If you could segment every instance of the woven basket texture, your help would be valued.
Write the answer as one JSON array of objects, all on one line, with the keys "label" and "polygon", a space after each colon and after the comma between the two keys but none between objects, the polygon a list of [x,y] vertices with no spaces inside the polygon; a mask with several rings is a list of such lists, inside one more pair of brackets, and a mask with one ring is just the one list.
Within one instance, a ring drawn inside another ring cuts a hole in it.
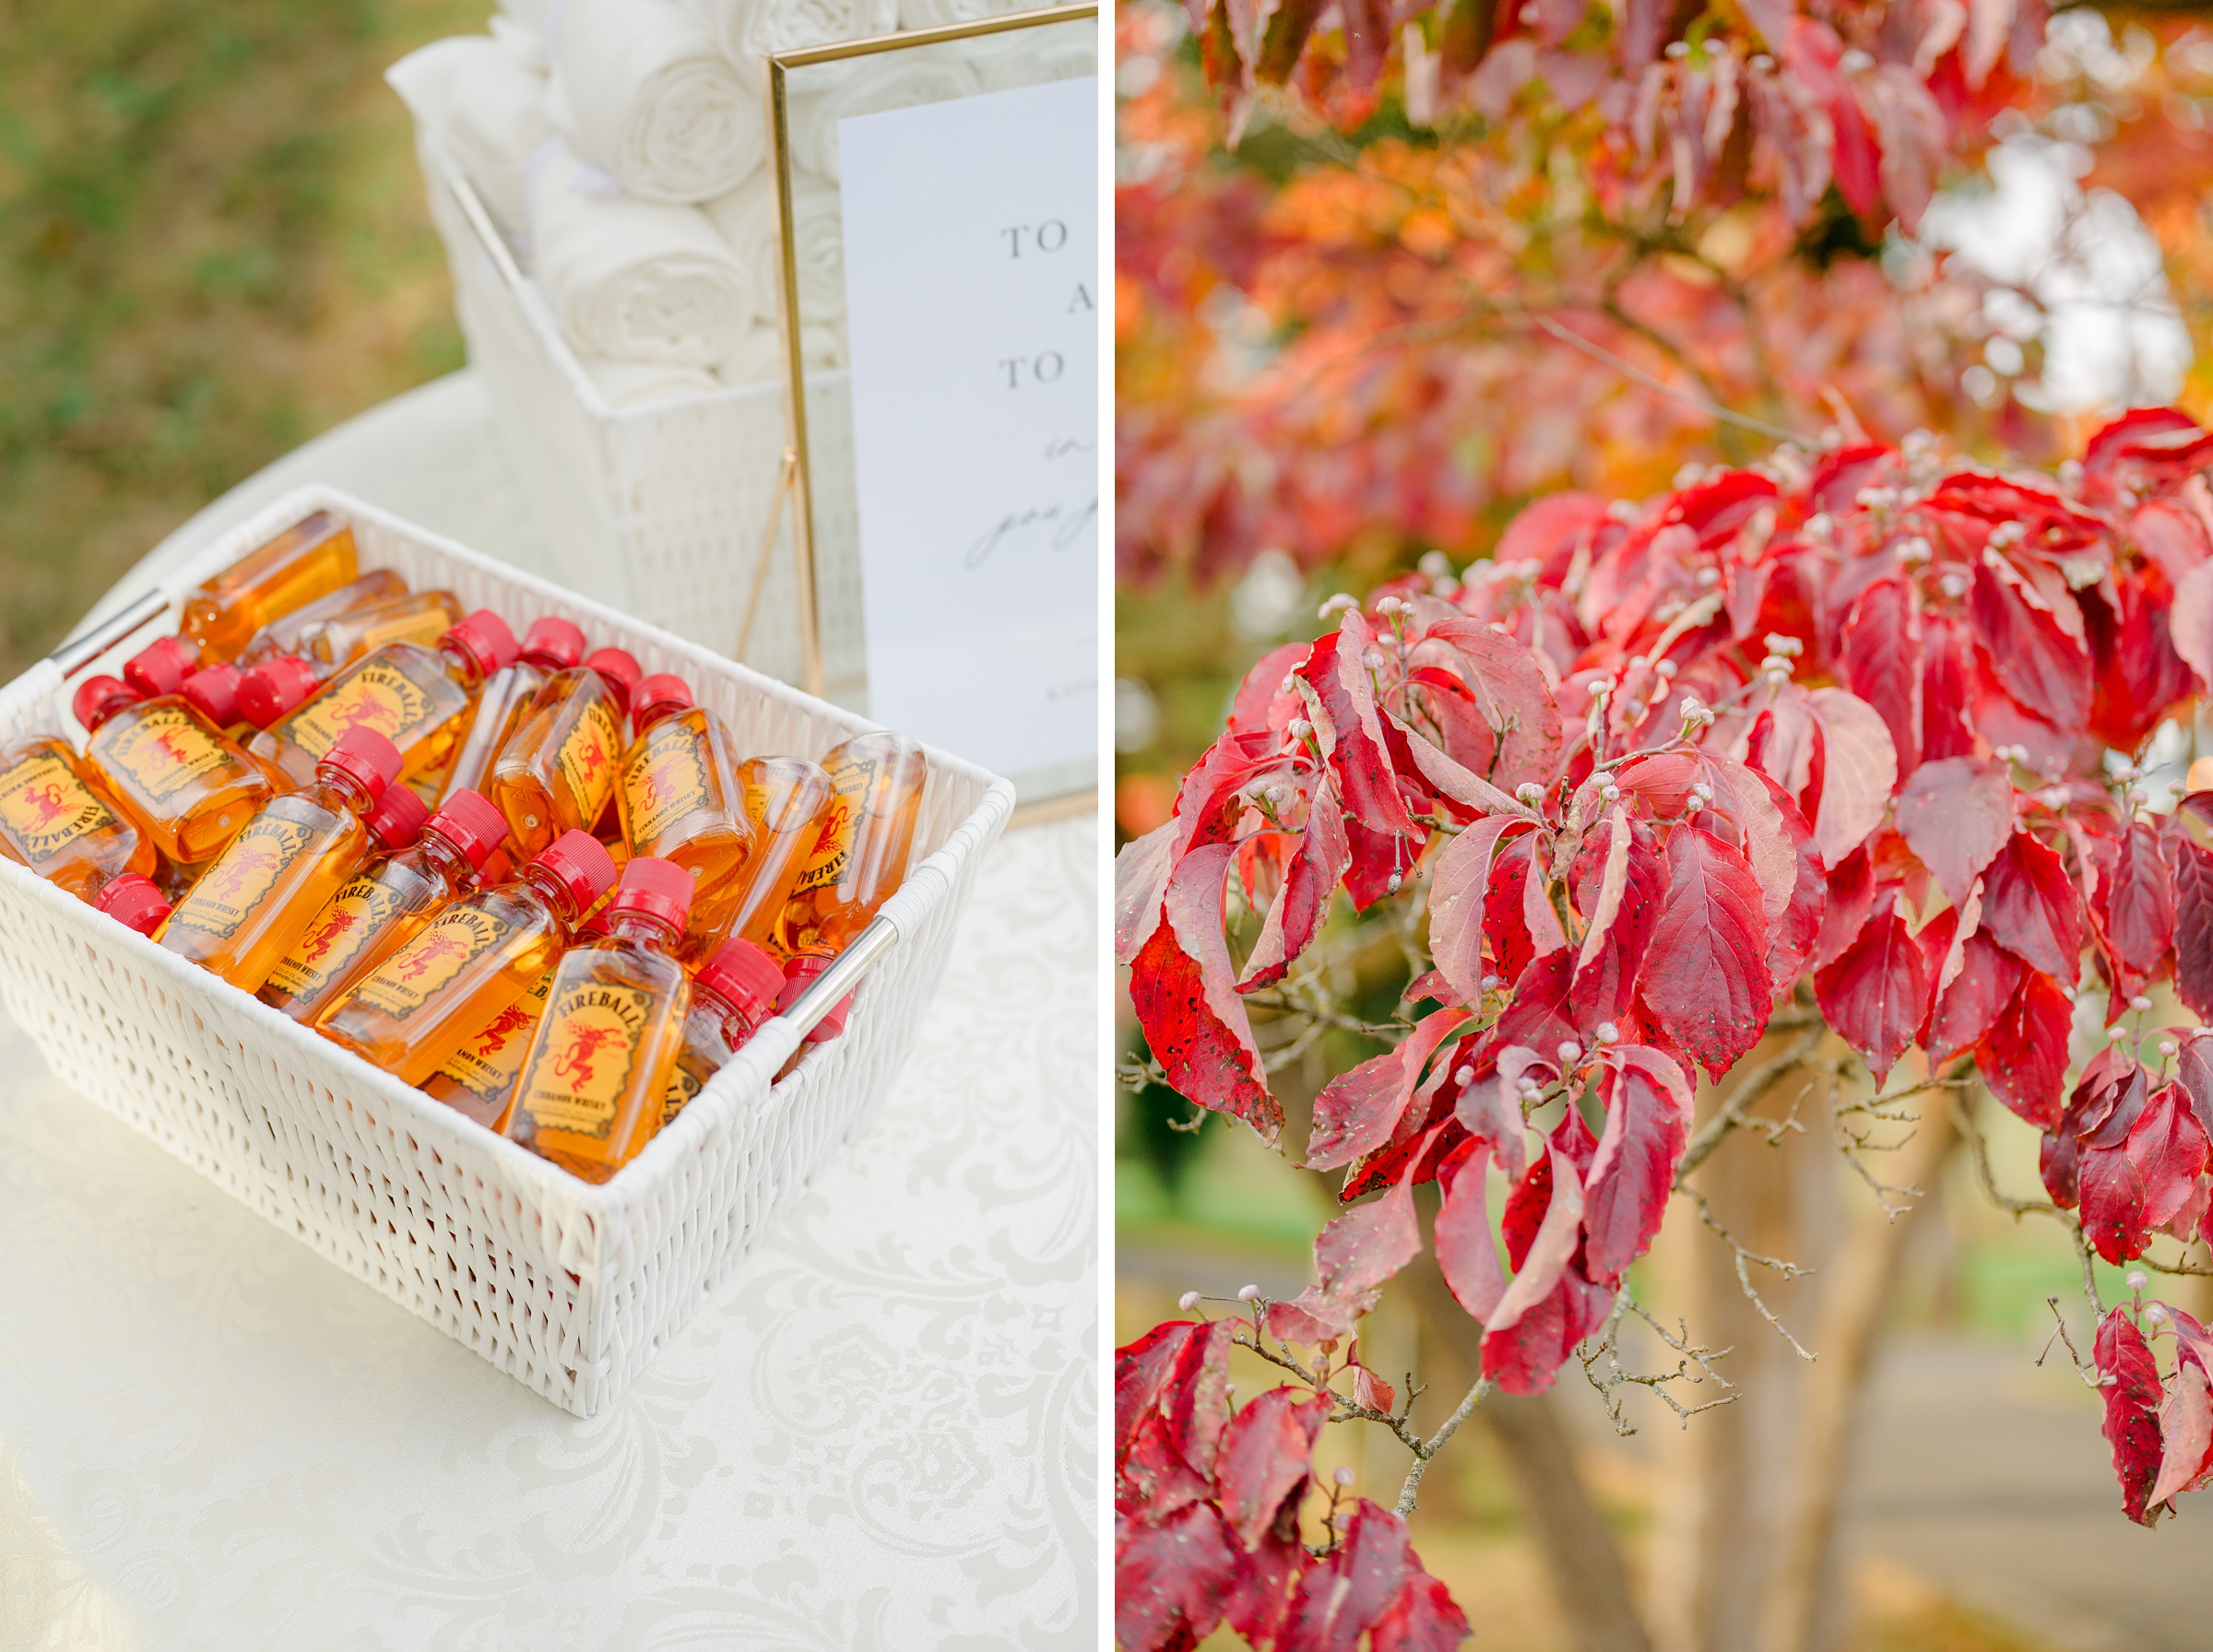
[{"label": "woven basket texture", "polygon": [[[0,859],[0,990],[58,1077],[282,1229],[569,1412],[589,1417],[619,1394],[880,1104],[925,1014],[983,851],[1002,828],[1013,800],[1008,783],[932,749],[908,878],[882,910],[901,938],[861,983],[845,1035],[813,1049],[783,1083],[770,1081],[798,1042],[789,1021],[773,1020],[632,1162],[603,1186],[580,1182],[99,914],[12,862]],[[704,650],[391,517],[330,489],[290,493],[170,576],[172,599],[313,510],[328,510],[352,525],[364,568],[391,567],[417,588],[450,587],[467,609],[489,605],[520,631],[546,614],[570,618],[598,644],[624,646],[647,672],[676,671],[730,725],[742,753],[814,756],[872,725]],[[58,729],[82,744],[59,670],[44,661],[0,691],[0,738]],[[91,667],[111,671],[150,631]]]}]

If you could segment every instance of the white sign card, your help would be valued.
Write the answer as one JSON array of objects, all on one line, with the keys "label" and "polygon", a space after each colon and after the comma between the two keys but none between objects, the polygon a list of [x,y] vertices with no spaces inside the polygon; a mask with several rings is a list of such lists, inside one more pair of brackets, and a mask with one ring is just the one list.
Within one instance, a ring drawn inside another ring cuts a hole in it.
[{"label": "white sign card", "polygon": [[840,120],[838,136],[868,698],[872,717],[1014,779],[1024,796],[1076,790],[1092,784],[1096,742],[1098,632],[1096,77],[1082,77]]}]

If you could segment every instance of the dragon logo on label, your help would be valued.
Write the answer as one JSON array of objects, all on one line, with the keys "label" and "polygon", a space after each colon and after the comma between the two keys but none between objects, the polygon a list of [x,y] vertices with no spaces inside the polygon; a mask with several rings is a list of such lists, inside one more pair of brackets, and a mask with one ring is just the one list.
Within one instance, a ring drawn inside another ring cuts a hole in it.
[{"label": "dragon logo on label", "polygon": [[91,832],[115,823],[114,817],[65,764],[50,754],[37,754],[0,777],[0,828],[35,869],[69,844]]},{"label": "dragon logo on label", "polygon": [[509,925],[486,911],[467,907],[448,910],[436,922],[406,943],[356,989],[354,997],[401,1021],[423,1006],[432,995],[456,978],[467,963],[494,948],[512,931]]},{"label": "dragon logo on label", "polygon": [[607,1139],[633,1076],[641,1034],[651,1008],[651,994],[643,988],[588,983],[572,989],[552,1004],[532,1052],[520,1103],[538,1128]]},{"label": "dragon logo on label", "polygon": [[222,855],[214,867],[193,888],[171,919],[172,927],[195,929],[219,939],[229,938],[270,893],[314,834],[307,825],[266,816],[258,817]]}]

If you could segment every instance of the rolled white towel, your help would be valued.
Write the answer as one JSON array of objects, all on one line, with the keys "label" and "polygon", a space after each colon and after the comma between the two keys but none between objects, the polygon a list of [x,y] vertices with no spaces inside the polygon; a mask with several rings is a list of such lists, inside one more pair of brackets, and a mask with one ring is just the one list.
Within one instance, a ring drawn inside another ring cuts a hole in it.
[{"label": "rolled white towel", "polygon": [[528,195],[535,275],[570,343],[582,353],[632,361],[670,363],[703,368],[729,357],[755,320],[774,313],[774,286],[763,286],[700,209],[637,201],[621,193],[610,178],[556,141],[532,172]]},{"label": "rolled white towel", "polygon": [[[777,326],[763,324],[754,327],[735,355],[716,366],[715,378],[726,386],[750,386],[766,383],[781,383],[787,372],[781,334]],[[809,369],[834,370],[846,364],[845,339],[841,326],[831,323],[811,322],[802,326],[802,360]]]},{"label": "rolled white towel", "polygon": [[[845,316],[846,301],[840,204],[836,191],[803,177],[794,177],[794,234],[802,319],[811,322],[836,322]],[[763,318],[773,318],[781,284],[781,257],[773,181],[764,173],[734,192],[707,204],[705,212],[737,257],[744,261],[760,289],[770,295]]]},{"label": "rolled white towel", "polygon": [[744,72],[758,74],[760,60],[768,53],[891,33],[899,26],[900,0],[682,0],[714,34],[727,56]]},{"label": "rolled white towel", "polygon": [[609,406],[618,408],[690,398],[722,388],[716,376],[704,369],[676,364],[628,361],[601,357],[580,356],[578,360]]},{"label": "rolled white towel", "polygon": [[678,0],[565,0],[548,37],[563,130],[578,154],[616,176],[627,193],[644,201],[692,205],[728,192],[762,165],[766,146],[758,82],[725,58],[707,27]]},{"label": "rolled white towel", "polygon": [[518,21],[504,12],[495,12],[488,21],[490,35],[522,66],[540,75],[549,73],[550,68],[543,35],[537,28]]},{"label": "rolled white towel", "polygon": [[526,176],[529,159],[549,133],[545,109],[546,80],[524,68],[498,43],[485,36],[459,36],[435,41],[400,59],[386,71],[386,78],[420,123],[441,141],[481,199],[497,226],[513,242],[521,239],[527,216]]},{"label": "rolled white towel", "polygon": [[796,163],[824,178],[837,179],[837,123],[846,117],[966,97],[982,89],[976,70],[958,54],[958,43],[816,65],[792,74],[787,82],[792,151]]},{"label": "rolled white towel", "polygon": [[1098,39],[1092,19],[1072,19],[980,38],[967,43],[973,47],[971,61],[984,91],[996,91],[1097,74]]}]

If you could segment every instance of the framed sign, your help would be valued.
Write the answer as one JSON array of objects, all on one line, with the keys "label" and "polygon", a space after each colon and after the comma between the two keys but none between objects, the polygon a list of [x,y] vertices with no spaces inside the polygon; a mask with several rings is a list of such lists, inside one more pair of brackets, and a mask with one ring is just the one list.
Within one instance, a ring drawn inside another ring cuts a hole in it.
[{"label": "framed sign", "polygon": [[801,625],[819,639],[824,601],[855,606],[861,620],[867,680],[857,696],[871,715],[1011,776],[1024,805],[1095,787],[1100,617],[1097,609],[1100,248],[1097,234],[1097,6],[1085,4],[781,53],[766,59],[767,107],[774,151]]}]

